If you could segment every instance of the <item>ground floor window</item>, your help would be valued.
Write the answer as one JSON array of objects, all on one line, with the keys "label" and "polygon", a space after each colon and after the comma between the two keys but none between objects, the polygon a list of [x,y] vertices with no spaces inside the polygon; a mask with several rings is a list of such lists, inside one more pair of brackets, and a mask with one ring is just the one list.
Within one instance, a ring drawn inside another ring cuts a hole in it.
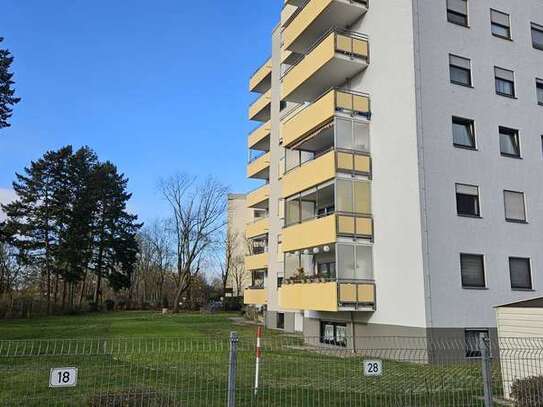
[{"label": "ground floor window", "polygon": [[481,334],[489,335],[488,329],[465,329],[465,340],[466,358],[477,358],[481,357],[480,342],[480,338]]},{"label": "ground floor window", "polygon": [[277,313],[276,326],[277,329],[284,329],[284,321],[285,323],[284,313]]},{"label": "ground floor window", "polygon": [[320,342],[332,345],[346,347],[347,343],[347,329],[345,323],[330,322],[326,321],[320,321]]}]

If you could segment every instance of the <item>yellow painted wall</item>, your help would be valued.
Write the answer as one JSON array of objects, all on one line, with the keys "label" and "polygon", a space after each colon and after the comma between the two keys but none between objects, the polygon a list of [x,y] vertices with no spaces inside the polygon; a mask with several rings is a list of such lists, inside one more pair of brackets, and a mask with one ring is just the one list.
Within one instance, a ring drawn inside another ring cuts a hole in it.
[{"label": "yellow painted wall", "polygon": [[247,238],[251,238],[263,235],[269,232],[269,220],[268,218],[264,218],[257,221],[253,223],[248,224],[246,230],[246,236]]},{"label": "yellow painted wall", "polygon": [[334,243],[336,240],[336,219],[335,215],[331,215],[322,218],[294,225],[284,229],[282,235],[282,246],[283,252],[287,252]]},{"label": "yellow painted wall", "polygon": [[252,104],[249,109],[249,113],[248,117],[250,121],[251,120],[261,111],[269,104],[271,103],[271,89],[265,93]]},{"label": "yellow painted wall", "polygon": [[272,69],[272,65],[271,58],[267,61],[257,70],[251,78],[250,80],[249,87],[249,91],[253,91],[256,86],[261,82],[269,75],[271,74]]},{"label": "yellow painted wall", "polygon": [[266,290],[264,289],[245,289],[244,294],[244,304],[253,305],[262,305],[267,303],[267,297]]},{"label": "yellow painted wall", "polygon": [[296,17],[285,29],[283,33],[284,43],[284,48],[288,49],[289,47],[305,30],[328,6],[333,0],[311,0]]},{"label": "yellow painted wall", "polygon": [[337,286],[335,282],[328,283],[286,284],[279,288],[279,303],[280,307],[285,309],[302,310],[329,311],[334,312],[338,310],[337,291]]},{"label": "yellow painted wall", "polygon": [[250,134],[248,138],[248,148],[252,148],[253,146],[271,133],[271,121],[269,121],[264,123]]},{"label": "yellow painted wall", "polygon": [[270,186],[268,185],[263,185],[263,186],[252,192],[248,194],[246,200],[248,209],[268,199],[269,198],[270,190]]},{"label": "yellow painted wall", "polygon": [[247,171],[247,176],[250,178],[256,174],[263,170],[270,165],[270,153],[268,152],[260,157],[254,161],[248,164]]},{"label": "yellow painted wall", "polygon": [[281,133],[283,137],[283,142],[286,148],[297,142],[310,132],[318,128],[332,119],[335,113],[335,91],[332,90],[312,104],[301,111],[296,115],[281,125]]},{"label": "yellow painted wall", "polygon": [[306,163],[299,167],[289,172],[283,176],[282,185],[282,197],[288,197],[294,194],[322,183],[335,177],[335,151],[331,151],[316,159]]},{"label": "yellow painted wall", "polygon": [[258,270],[263,269],[268,267],[268,260],[269,256],[268,253],[263,253],[258,255],[246,256],[245,259],[245,266],[246,270]]}]

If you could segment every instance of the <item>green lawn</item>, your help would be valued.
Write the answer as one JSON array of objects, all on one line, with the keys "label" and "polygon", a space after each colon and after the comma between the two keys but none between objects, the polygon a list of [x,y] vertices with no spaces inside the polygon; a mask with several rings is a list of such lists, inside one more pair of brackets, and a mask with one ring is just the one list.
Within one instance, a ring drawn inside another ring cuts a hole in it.
[{"label": "green lawn", "polygon": [[214,337],[223,336],[228,337],[230,330],[236,330],[245,335],[253,335],[255,328],[251,326],[234,325],[231,318],[240,316],[235,313],[229,314],[225,313],[213,314],[190,313],[162,315],[156,312],[117,312],[115,313],[93,314],[69,316],[59,316],[26,320],[0,321],[0,340],[13,339],[74,338],[82,338],[141,337],[170,337],[189,338],[210,336]]},{"label": "green lawn", "polygon": [[[261,390],[256,398],[253,393],[255,365],[254,346],[255,326],[234,324],[235,314],[196,314],[163,315],[149,312],[118,313],[46,318],[27,321],[0,321],[0,406],[173,406],[225,407],[229,350],[228,335],[233,329],[240,333],[237,384],[237,406],[298,406],[302,407],[378,406],[411,407],[481,406],[481,379],[478,363],[463,363],[434,365],[404,361],[384,360],[385,375],[380,378],[365,378],[362,373],[362,359],[376,355],[354,355],[347,350],[324,351],[306,346],[301,337],[280,335],[270,331],[265,332],[261,374]],[[75,366],[79,368],[78,386],[70,389],[48,389],[48,378],[51,367]]]}]

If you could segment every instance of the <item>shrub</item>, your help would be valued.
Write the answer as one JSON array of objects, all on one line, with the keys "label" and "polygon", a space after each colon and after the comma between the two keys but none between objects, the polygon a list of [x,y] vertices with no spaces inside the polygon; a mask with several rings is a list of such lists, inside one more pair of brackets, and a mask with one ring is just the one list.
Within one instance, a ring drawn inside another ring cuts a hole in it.
[{"label": "shrub", "polygon": [[512,387],[511,395],[516,402],[515,407],[543,407],[543,376],[542,376],[514,380]]},{"label": "shrub", "polygon": [[112,311],[114,309],[115,305],[115,301],[114,301],[110,299],[106,299],[104,303],[107,311]]}]

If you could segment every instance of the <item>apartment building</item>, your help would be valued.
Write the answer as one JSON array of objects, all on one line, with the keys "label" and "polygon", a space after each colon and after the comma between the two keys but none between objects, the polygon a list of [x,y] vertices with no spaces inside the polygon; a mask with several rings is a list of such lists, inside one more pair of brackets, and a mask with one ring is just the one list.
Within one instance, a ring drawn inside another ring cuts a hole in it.
[{"label": "apartment building", "polygon": [[251,156],[246,175],[259,181],[259,187],[247,195],[247,205],[259,215],[247,226],[246,236],[254,250],[246,259],[246,267],[263,285],[246,290],[246,304],[265,306],[267,327],[303,332],[306,337],[319,337],[323,343],[339,346],[352,346],[346,338],[372,335],[474,337],[482,331],[495,332],[494,305],[527,299],[543,292],[543,5],[539,0],[436,0],[285,0],[279,23],[271,35],[271,57],[251,76],[249,90],[259,95],[249,109],[249,119],[259,123],[247,140]]},{"label": "apartment building", "polygon": [[253,218],[253,211],[247,207],[245,194],[233,193],[229,193],[227,199],[227,224],[228,246],[225,251],[225,255],[230,256],[231,269],[228,276],[227,285],[231,295],[238,297],[243,296],[244,290],[252,285],[251,278],[251,274],[245,268],[245,259],[247,252],[247,241],[245,237],[245,231],[247,223]]}]

